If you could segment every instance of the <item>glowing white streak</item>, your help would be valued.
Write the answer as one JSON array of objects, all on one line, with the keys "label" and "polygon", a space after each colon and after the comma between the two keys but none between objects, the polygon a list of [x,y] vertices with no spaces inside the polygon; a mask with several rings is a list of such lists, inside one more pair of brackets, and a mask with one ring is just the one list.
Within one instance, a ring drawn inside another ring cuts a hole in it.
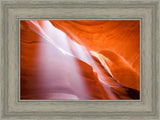
[{"label": "glowing white streak", "polygon": [[91,51],[90,52],[91,54],[98,58],[103,66],[112,77],[113,77],[113,76],[108,66],[102,57],[102,55],[95,53],[97,52]]},{"label": "glowing white streak", "polygon": [[73,50],[73,52],[74,56],[75,56],[81,60],[92,66],[89,60],[86,52],[88,51],[85,49],[86,48],[73,41],[69,40],[68,42],[70,42],[72,46]]},{"label": "glowing white streak", "polygon": [[35,31],[36,33],[40,35],[40,36],[44,38],[49,42],[56,48],[62,52],[62,53],[70,56],[74,56],[72,54],[67,52],[61,48],[59,46],[58,48],[58,44],[57,46],[53,41],[43,30],[38,23],[36,24],[35,22],[31,21],[31,23],[35,25],[40,31],[42,34],[38,33],[40,32]]},{"label": "glowing white streak", "polygon": [[[56,82],[56,85],[59,85],[63,90],[63,87],[68,87],[66,88],[71,89],[77,94],[73,94],[79,99],[87,99],[91,97],[90,96],[88,90],[87,90],[84,82],[79,73],[79,69],[76,62],[74,57],[75,57],[69,49],[71,48],[68,46],[68,42],[67,40],[71,41],[65,33],[61,31],[56,28],[51,24],[47,24],[49,23],[49,21],[45,22],[46,21],[43,21],[43,25],[41,27],[39,24],[32,21],[32,24],[38,28],[33,30],[35,31],[35,32],[50,43],[56,48],[60,51],[65,55],[74,56],[72,57],[67,57],[67,61],[68,60],[71,62],[74,69],[75,72],[76,70],[76,73],[72,75],[72,78],[74,78],[77,80],[68,79],[62,76],[63,77],[61,77],[63,81],[60,81]],[[45,53],[46,51],[46,55],[50,52],[55,52],[53,51],[48,51],[42,46],[40,53],[41,55],[41,52]],[[39,67],[44,70],[50,67],[50,64],[46,63],[45,66],[41,65]],[[54,33],[48,33],[48,31],[52,31]],[[45,59],[44,55],[43,58],[39,58],[44,60],[46,60]],[[42,77],[46,78],[47,76],[43,75],[45,76],[42,75]],[[67,56],[64,56],[64,60],[65,58]],[[65,86],[63,86],[64,84],[65,81]],[[65,51],[68,50],[69,52]],[[64,44],[65,43],[67,44]],[[63,63],[62,64],[63,66]],[[65,66],[65,63],[64,64]],[[67,71],[66,72],[67,74]],[[62,82],[64,83],[61,83]],[[59,96],[59,93],[58,94]],[[54,96],[53,97],[54,99]],[[84,97],[85,95],[85,98]]]}]

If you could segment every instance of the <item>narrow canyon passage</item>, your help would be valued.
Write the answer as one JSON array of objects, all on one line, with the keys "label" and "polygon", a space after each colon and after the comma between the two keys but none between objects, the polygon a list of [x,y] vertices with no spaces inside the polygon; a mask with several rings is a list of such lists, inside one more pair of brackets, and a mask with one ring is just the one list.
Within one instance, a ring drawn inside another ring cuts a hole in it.
[{"label": "narrow canyon passage", "polygon": [[20,58],[21,64],[20,71],[21,69],[20,84],[20,98],[23,100],[117,100],[124,99],[128,100],[133,99],[139,99],[140,95],[140,28],[140,24],[138,20],[129,21],[109,20],[101,21],[103,20],[75,20],[71,21],[65,20],[61,21],[57,20],[20,20]]}]

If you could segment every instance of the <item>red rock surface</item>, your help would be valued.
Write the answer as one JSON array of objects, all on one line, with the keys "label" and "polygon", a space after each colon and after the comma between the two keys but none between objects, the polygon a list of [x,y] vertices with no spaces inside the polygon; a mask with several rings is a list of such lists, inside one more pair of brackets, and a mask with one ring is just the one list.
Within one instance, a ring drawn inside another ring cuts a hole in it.
[{"label": "red rock surface", "polygon": [[98,52],[102,50],[107,50],[105,49],[112,51],[121,56],[135,69],[137,73],[139,73],[140,67],[140,58],[139,60],[140,52],[140,21],[138,20],[131,21],[127,20],[126,21],[122,20],[117,20],[97,21],[91,20],[93,21],[70,21],[66,20],[68,21],[51,21],[54,26],[60,29],[66,33],[71,39],[76,41],[83,45],[89,49]]},{"label": "red rock surface", "polygon": [[25,20],[20,23],[21,47],[21,57],[20,55],[21,63],[21,99],[94,99],[139,99],[140,82],[139,73],[140,66],[139,61],[140,52],[139,46],[140,30],[139,21],[116,21],[112,20],[100,21],[31,21]]}]

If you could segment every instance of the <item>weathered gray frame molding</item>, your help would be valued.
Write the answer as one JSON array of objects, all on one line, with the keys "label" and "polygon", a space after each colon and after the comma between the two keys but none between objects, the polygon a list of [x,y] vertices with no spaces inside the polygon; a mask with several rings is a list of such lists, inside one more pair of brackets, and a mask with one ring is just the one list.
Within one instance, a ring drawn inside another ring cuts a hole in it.
[{"label": "weathered gray frame molding", "polygon": [[[1,19],[0,29],[1,61],[0,84],[1,82],[0,96],[1,100],[0,107],[0,119],[4,120],[9,119],[13,120],[20,119],[44,119],[74,119],[87,119],[85,120],[94,119],[133,119],[137,120],[142,119],[148,120],[153,119],[158,120],[160,119],[159,102],[160,94],[159,89],[160,85],[159,78],[160,80],[159,71],[159,59],[160,61],[159,53],[160,41],[159,43],[160,33],[159,29],[160,27],[160,13],[159,9],[160,5],[160,0],[113,0],[49,0],[45,1],[39,0],[0,0],[0,9],[1,7],[0,15]],[[142,81],[141,92],[142,96],[140,101],[19,101],[18,85],[19,75],[19,20],[22,19],[141,19],[142,24],[141,25],[141,83]]]}]

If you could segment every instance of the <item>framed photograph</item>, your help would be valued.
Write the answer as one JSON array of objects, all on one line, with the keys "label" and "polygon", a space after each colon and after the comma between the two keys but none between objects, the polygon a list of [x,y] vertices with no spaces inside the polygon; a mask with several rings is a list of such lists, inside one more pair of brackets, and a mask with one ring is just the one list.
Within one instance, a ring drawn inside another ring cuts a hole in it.
[{"label": "framed photograph", "polygon": [[159,36],[159,17],[160,0],[142,0],[134,1],[130,0],[126,1],[120,0],[115,1],[105,0],[97,0],[93,1],[87,0],[83,1],[79,0],[55,0],[45,1],[33,0],[27,1],[23,0],[19,1],[15,0],[1,0],[1,41],[1,103],[1,109],[0,118],[3,120],[10,119],[14,120],[21,119],[33,119],[37,120],[41,119],[45,120],[52,119],[69,119],[73,120],[78,119],[98,119],[102,120],[111,119],[133,119],[137,120],[142,119],[148,120],[152,119],[159,120],[159,80]]}]

